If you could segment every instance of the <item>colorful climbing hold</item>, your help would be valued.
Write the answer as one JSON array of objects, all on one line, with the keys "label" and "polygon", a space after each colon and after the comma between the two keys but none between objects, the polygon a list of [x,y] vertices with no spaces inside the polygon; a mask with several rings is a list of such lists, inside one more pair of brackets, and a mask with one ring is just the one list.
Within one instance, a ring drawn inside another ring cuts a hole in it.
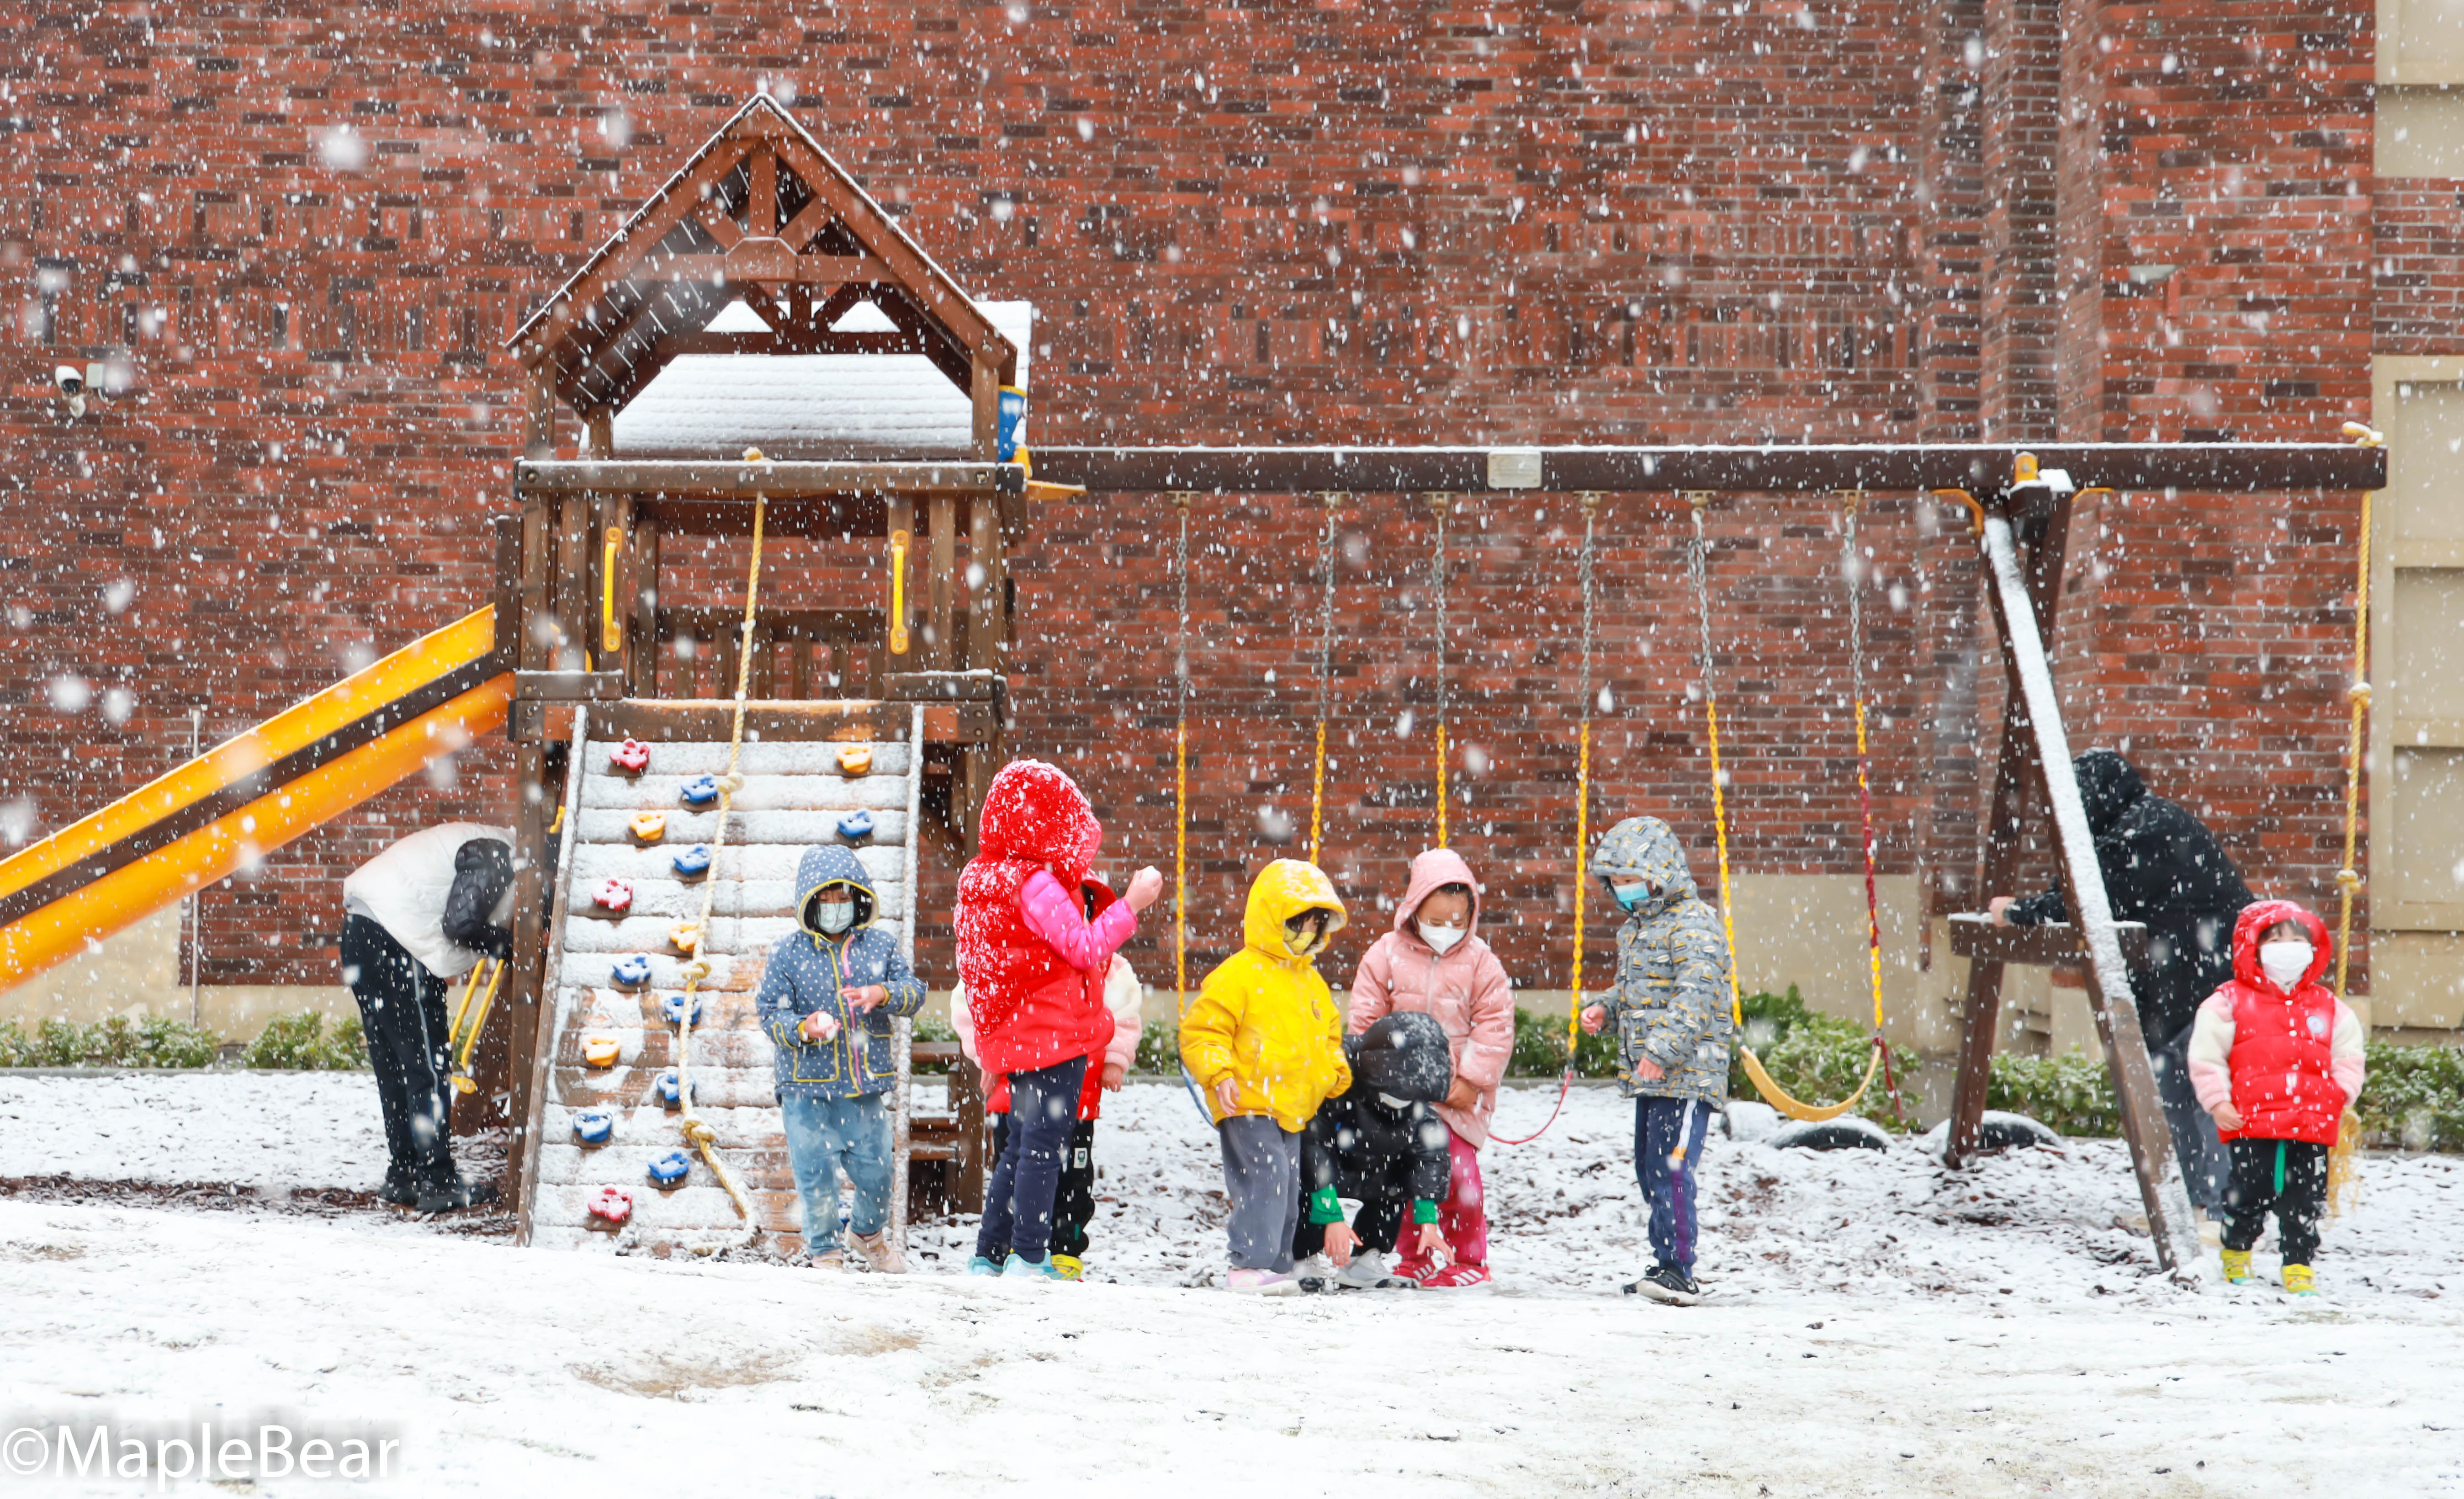
[{"label": "colorful climbing hold", "polygon": [[698,954],[702,934],[698,923],[683,922],[671,925],[668,934],[668,942],[680,953],[693,955]]},{"label": "colorful climbing hold", "polygon": [[664,836],[666,813],[658,811],[644,811],[634,815],[630,821],[629,831],[634,839],[645,844],[658,843]]},{"label": "colorful climbing hold", "polygon": [[686,782],[680,789],[681,800],[689,806],[705,807],[715,804],[719,795],[717,778],[711,775],[704,775]]},{"label": "colorful climbing hold", "polygon": [[[676,1070],[671,1069],[659,1073],[653,1084],[654,1091],[662,1103],[670,1108],[679,1104],[680,1085]],[[694,1092],[696,1099],[699,1092],[696,1086]]]},{"label": "colorful climbing hold", "polygon": [[602,1034],[585,1036],[581,1049],[585,1066],[602,1069],[614,1066],[621,1056],[622,1047],[619,1037]]},{"label": "colorful climbing hold", "polygon": [[630,881],[620,877],[611,877],[602,882],[593,893],[594,903],[599,907],[609,912],[622,913],[629,910],[634,898],[634,887]]},{"label": "colorful climbing hold", "polygon": [[839,747],[837,759],[842,772],[849,776],[861,776],[869,773],[873,760],[873,751],[869,745],[849,744]]},{"label": "colorful climbing hold", "polygon": [[675,873],[681,879],[696,879],[709,872],[714,856],[708,846],[697,844],[672,852],[671,863]]},{"label": "colorful climbing hold", "polygon": [[605,1110],[583,1110],[572,1115],[572,1128],[577,1139],[585,1144],[602,1144],[611,1137],[615,1122],[614,1113]]},{"label": "colorful climbing hold", "polygon": [[618,986],[632,987],[648,981],[651,971],[651,963],[648,955],[632,955],[616,960],[611,969],[611,981]]},{"label": "colorful climbing hold", "polygon": [[620,744],[611,748],[609,757],[612,769],[621,772],[638,774],[647,768],[650,757],[648,745],[627,738]]},{"label": "colorful climbing hold", "polygon": [[[686,1013],[686,995],[681,992],[665,996],[661,1002],[661,1011],[670,1025],[682,1024]],[[691,1025],[696,1028],[702,1025],[704,1004],[702,996],[696,994],[692,997]]]},{"label": "colorful climbing hold", "polygon": [[662,1188],[672,1188],[683,1183],[690,1172],[690,1159],[682,1151],[671,1151],[651,1160],[648,1166],[648,1173],[652,1182]]},{"label": "colorful climbing hold", "polygon": [[850,843],[866,841],[872,836],[875,825],[873,817],[869,811],[857,810],[842,815],[837,821],[837,830],[842,839]]},{"label": "colorful climbing hold", "polygon": [[589,1216],[614,1226],[622,1226],[630,1219],[634,1205],[631,1194],[620,1188],[611,1186],[603,1189],[590,1202],[587,1210]]}]

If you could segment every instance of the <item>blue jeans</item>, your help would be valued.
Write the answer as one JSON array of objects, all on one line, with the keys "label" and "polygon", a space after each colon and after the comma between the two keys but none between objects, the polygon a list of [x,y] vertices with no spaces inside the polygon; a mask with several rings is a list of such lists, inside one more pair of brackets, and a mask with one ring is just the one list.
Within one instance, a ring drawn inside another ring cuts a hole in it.
[{"label": "blue jeans", "polygon": [[[1699,1099],[1637,1097],[1635,1143],[1637,1176],[1649,1210],[1648,1235],[1657,1261],[1689,1272],[1696,1256],[1696,1166],[1700,1158],[1712,1107]],[[1671,1163],[1683,1141],[1683,1159]]]},{"label": "blue jeans", "polygon": [[1053,1211],[1061,1176],[1064,1151],[1077,1121],[1078,1099],[1089,1060],[1084,1055],[1042,1069],[1008,1074],[1011,1097],[1006,1145],[988,1179],[976,1253],[988,1259],[1003,1245],[1022,1259],[1038,1265],[1045,1260],[1053,1229]]},{"label": "blue jeans", "polygon": [[890,1119],[880,1093],[850,1098],[825,1098],[792,1095],[781,1098],[781,1114],[790,1164],[802,1204],[807,1255],[819,1255],[838,1245],[840,1225],[838,1180],[842,1171],[854,1187],[854,1203],[848,1226],[861,1237],[880,1232],[885,1223],[891,1180]]}]

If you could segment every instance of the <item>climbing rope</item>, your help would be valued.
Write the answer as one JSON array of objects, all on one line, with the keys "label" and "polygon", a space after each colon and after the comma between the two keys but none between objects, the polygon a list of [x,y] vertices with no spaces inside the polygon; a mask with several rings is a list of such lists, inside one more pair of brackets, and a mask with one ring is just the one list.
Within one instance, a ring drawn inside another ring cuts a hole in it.
[{"label": "climbing rope", "polygon": [[[1726,827],[1724,774],[1721,766],[1716,681],[1711,635],[1704,512],[1711,496],[1695,491],[1688,496],[1692,505],[1692,532],[1687,550],[1687,570],[1695,600],[1699,633],[1698,675],[1703,695],[1714,808],[1721,914],[1727,959],[1732,1021],[1738,1031],[1737,1051],[1746,1071],[1761,1095],[1778,1111],[1804,1121],[1818,1122],[1841,1116],[1862,1097],[1879,1072],[1887,1049],[1881,1037],[1881,1016],[1879,979],[1875,990],[1875,1037],[1864,1077],[1848,1098],[1830,1106],[1808,1105],[1793,1097],[1771,1078],[1745,1040],[1740,982],[1737,972],[1729,856]],[[1862,738],[1860,734],[1860,784],[1863,779]],[[1861,642],[1852,645],[1852,656],[1860,654]],[[1861,725],[1861,679],[1859,685]]]},{"label": "climbing rope", "polygon": [[[2353,667],[2347,693],[2349,707],[2345,775],[2343,858],[2337,876],[2339,892],[2336,992],[2340,1001],[2347,997],[2351,919],[2355,896],[2363,882],[2356,864],[2360,781],[2365,753],[2371,692],[2367,676],[2373,492],[2364,489],[2360,499]],[[2329,1161],[2328,1203],[2330,1216],[2341,1216],[2350,1205],[2358,1181],[2352,1157],[2361,1128],[2358,1113],[2347,1107]],[[2384,435],[2362,423],[2345,423],[2342,431],[2364,448],[2385,447]]]},{"label": "climbing rope", "polygon": [[1581,500],[1586,525],[1577,571],[1582,601],[1576,815],[1574,845],[1574,910],[1565,1068],[1557,1099],[1548,1119],[1531,1135],[1514,1139],[1492,1135],[1495,1143],[1513,1145],[1529,1143],[1547,1133],[1562,1112],[1577,1064],[1584,958],[1585,910],[1588,899],[1588,811],[1592,716],[1595,703],[1592,683],[1595,609],[1595,518],[1600,497],[1597,492],[1584,492]]},{"label": "climbing rope", "polygon": [[1317,700],[1309,861],[1316,865],[1320,858],[1327,733],[1330,718],[1334,610],[1336,531],[1336,509],[1342,496],[1336,492],[1326,492],[1320,496],[1327,512],[1319,549],[1322,593],[1317,671]]},{"label": "climbing rope", "polygon": [[1447,724],[1449,702],[1446,651],[1447,636],[1447,572],[1446,565],[1447,521],[1453,496],[1443,492],[1430,492],[1423,496],[1435,518],[1436,530],[1430,575],[1436,616],[1436,717],[1435,739],[1436,782],[1436,847],[1448,848]]},{"label": "climbing rope", "polygon": [[[1189,601],[1188,545],[1190,510],[1197,496],[1191,492],[1176,492],[1173,499],[1179,517],[1175,557],[1177,607],[1175,666],[1177,716],[1176,734],[1175,925],[1174,939],[1177,1020],[1185,1021],[1189,995],[1187,980],[1187,883],[1186,878],[1188,713],[1192,685],[1188,660]],[[1184,1062],[1179,1067],[1186,1090],[1210,1130],[1216,1123]]]},{"label": "climbing rope", "polygon": [[[713,970],[706,955],[717,879],[704,880],[694,949],[682,970],[686,982],[678,1024],[677,1079],[681,1132],[688,1143],[697,1149],[747,1224],[755,1223],[755,1214],[743,1188],[715,1147],[715,1131],[695,1113],[691,1076],[695,995],[699,981]],[[756,489],[749,567],[726,770],[716,781],[720,793],[715,829],[709,843],[715,864],[724,846],[733,795],[745,784],[738,766],[748,702],[766,511],[766,494]],[[758,450],[746,450],[746,464],[767,464]]]}]

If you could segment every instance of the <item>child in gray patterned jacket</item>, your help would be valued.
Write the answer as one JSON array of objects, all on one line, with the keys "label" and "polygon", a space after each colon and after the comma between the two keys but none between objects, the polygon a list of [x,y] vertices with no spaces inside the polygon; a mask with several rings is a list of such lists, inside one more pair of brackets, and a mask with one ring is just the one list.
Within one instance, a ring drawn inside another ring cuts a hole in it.
[{"label": "child in gray patterned jacket", "polygon": [[1711,1113],[1726,1094],[1733,1031],[1727,957],[1718,912],[1699,897],[1683,850],[1667,823],[1640,816],[1620,822],[1603,835],[1592,866],[1627,917],[1617,935],[1617,975],[1606,1000],[1582,1011],[1584,1030],[1596,1034],[1613,1019],[1617,1029],[1621,1092],[1636,1100],[1636,1170],[1649,1211],[1649,1234],[1657,1265],[1624,1290],[1668,1303],[1692,1306],[1702,1294],[1690,1272],[1696,1256],[1695,1170]]}]

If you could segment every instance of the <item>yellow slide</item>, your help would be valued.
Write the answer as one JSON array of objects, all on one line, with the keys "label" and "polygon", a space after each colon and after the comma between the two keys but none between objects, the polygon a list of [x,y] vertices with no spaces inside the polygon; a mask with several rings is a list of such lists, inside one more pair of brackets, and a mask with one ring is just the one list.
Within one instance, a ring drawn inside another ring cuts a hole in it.
[{"label": "yellow slide", "polygon": [[492,606],[440,628],[0,863],[0,989],[14,985],[343,813],[503,723],[514,690],[510,652],[498,655]]}]

